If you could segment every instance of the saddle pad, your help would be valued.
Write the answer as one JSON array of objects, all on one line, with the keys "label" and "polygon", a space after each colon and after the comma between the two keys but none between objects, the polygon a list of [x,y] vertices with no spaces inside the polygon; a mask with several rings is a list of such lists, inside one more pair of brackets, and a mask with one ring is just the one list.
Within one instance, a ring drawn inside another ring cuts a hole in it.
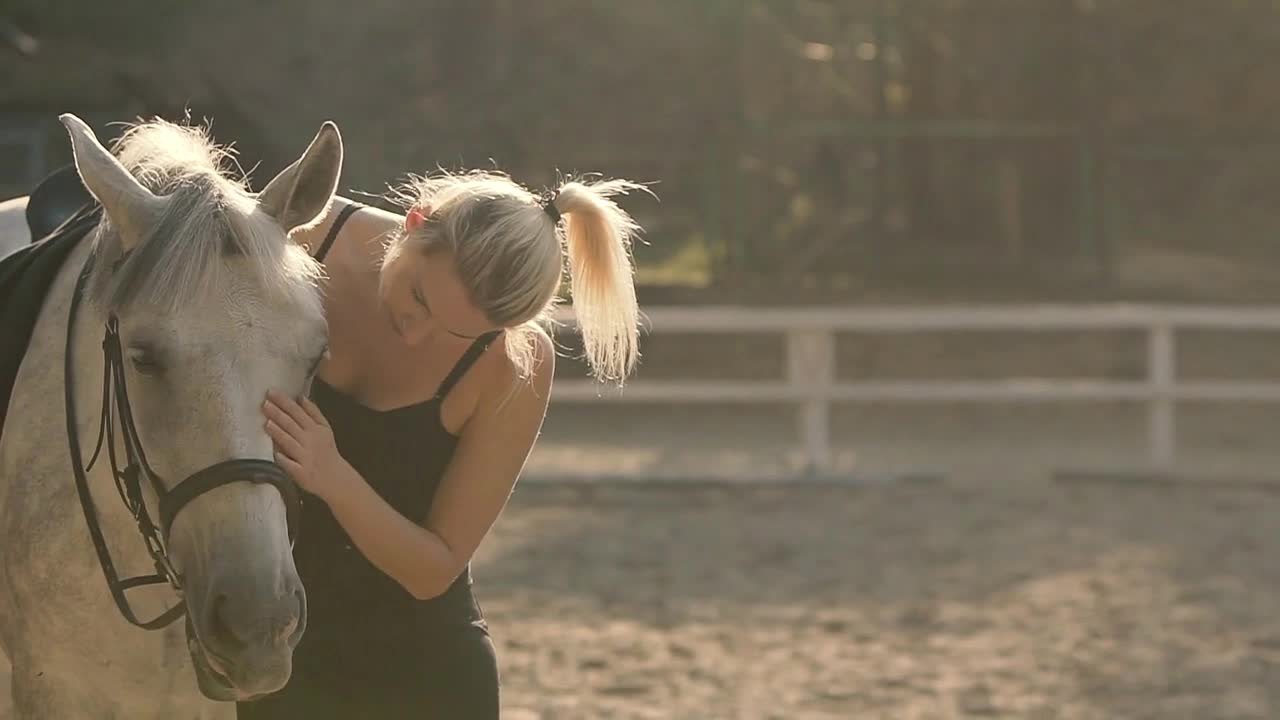
[{"label": "saddle pad", "polygon": [[0,434],[2,434],[17,373],[31,339],[33,330],[49,289],[70,252],[97,224],[101,210],[97,204],[84,206],[46,236],[0,259]]}]

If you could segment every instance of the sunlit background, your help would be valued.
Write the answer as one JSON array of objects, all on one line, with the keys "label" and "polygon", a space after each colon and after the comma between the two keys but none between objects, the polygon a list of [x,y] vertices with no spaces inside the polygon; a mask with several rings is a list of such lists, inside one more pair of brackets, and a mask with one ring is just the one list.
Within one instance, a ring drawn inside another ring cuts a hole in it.
[{"label": "sunlit background", "polygon": [[21,195],[71,156],[57,113],[75,111],[107,139],[139,115],[207,121],[257,183],[274,175],[326,118],[340,124],[347,150],[341,193],[368,202],[410,171],[497,166],[535,189],[584,171],[648,183],[655,194],[623,201],[647,232],[635,250],[641,304],[650,317],[640,372],[622,393],[589,385],[569,326],[546,430],[510,506],[475,562],[476,592],[490,618],[503,675],[505,718],[1280,718],[1280,507],[1271,491],[1280,452],[1280,124],[1280,5],[1240,0],[363,0],[231,0],[207,3],[10,0],[0,4],[0,199]]}]

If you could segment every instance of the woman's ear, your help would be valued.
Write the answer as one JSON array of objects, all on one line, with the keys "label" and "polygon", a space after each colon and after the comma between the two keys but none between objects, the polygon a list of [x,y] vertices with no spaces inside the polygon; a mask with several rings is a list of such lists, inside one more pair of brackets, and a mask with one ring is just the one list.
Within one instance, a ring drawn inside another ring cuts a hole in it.
[{"label": "woman's ear", "polygon": [[406,214],[405,221],[405,228],[407,232],[417,231],[431,214],[431,208],[427,207],[410,209]]}]

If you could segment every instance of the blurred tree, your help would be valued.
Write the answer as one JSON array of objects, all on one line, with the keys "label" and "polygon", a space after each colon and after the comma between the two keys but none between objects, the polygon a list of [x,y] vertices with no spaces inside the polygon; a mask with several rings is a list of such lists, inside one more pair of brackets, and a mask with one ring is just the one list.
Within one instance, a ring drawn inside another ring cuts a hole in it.
[{"label": "blurred tree", "polygon": [[[337,119],[351,148],[343,188],[377,192],[409,171],[495,164],[535,187],[582,170],[654,182],[662,204],[638,200],[633,207],[655,243],[636,248],[646,265],[709,258],[714,281],[728,285],[752,276],[891,278],[895,266],[923,269],[972,287],[976,278],[1027,271],[1062,274],[1092,249],[1080,245],[1103,215],[1088,215],[1106,178],[1107,225],[1115,235],[1187,247],[1214,235],[1220,252],[1268,232],[1277,164],[1266,155],[1218,153],[1220,146],[1256,147],[1280,113],[1280,89],[1269,75],[1271,49],[1280,43],[1280,7],[1254,0],[1182,0],[657,0],[645,3],[586,0],[522,3],[515,0],[366,0],[358,6],[336,0],[233,0],[199,4],[85,0],[7,0],[0,15],[43,43],[34,56],[3,49],[12,74],[0,84],[12,106],[46,95],[49,107],[108,92],[155,112],[213,116],[216,136],[240,145],[245,160],[268,175],[322,119]],[[1095,181],[1086,184],[1084,146],[1097,149]],[[1088,145],[1054,128],[1083,132]]]}]

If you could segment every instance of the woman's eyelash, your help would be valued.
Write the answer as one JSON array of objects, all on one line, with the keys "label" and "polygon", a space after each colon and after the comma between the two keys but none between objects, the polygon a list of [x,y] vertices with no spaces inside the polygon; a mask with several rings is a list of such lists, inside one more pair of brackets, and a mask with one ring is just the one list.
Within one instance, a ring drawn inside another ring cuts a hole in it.
[{"label": "woman's eyelash", "polygon": [[413,288],[412,294],[416,302],[430,314],[430,309],[426,302],[425,298],[417,288]]}]

